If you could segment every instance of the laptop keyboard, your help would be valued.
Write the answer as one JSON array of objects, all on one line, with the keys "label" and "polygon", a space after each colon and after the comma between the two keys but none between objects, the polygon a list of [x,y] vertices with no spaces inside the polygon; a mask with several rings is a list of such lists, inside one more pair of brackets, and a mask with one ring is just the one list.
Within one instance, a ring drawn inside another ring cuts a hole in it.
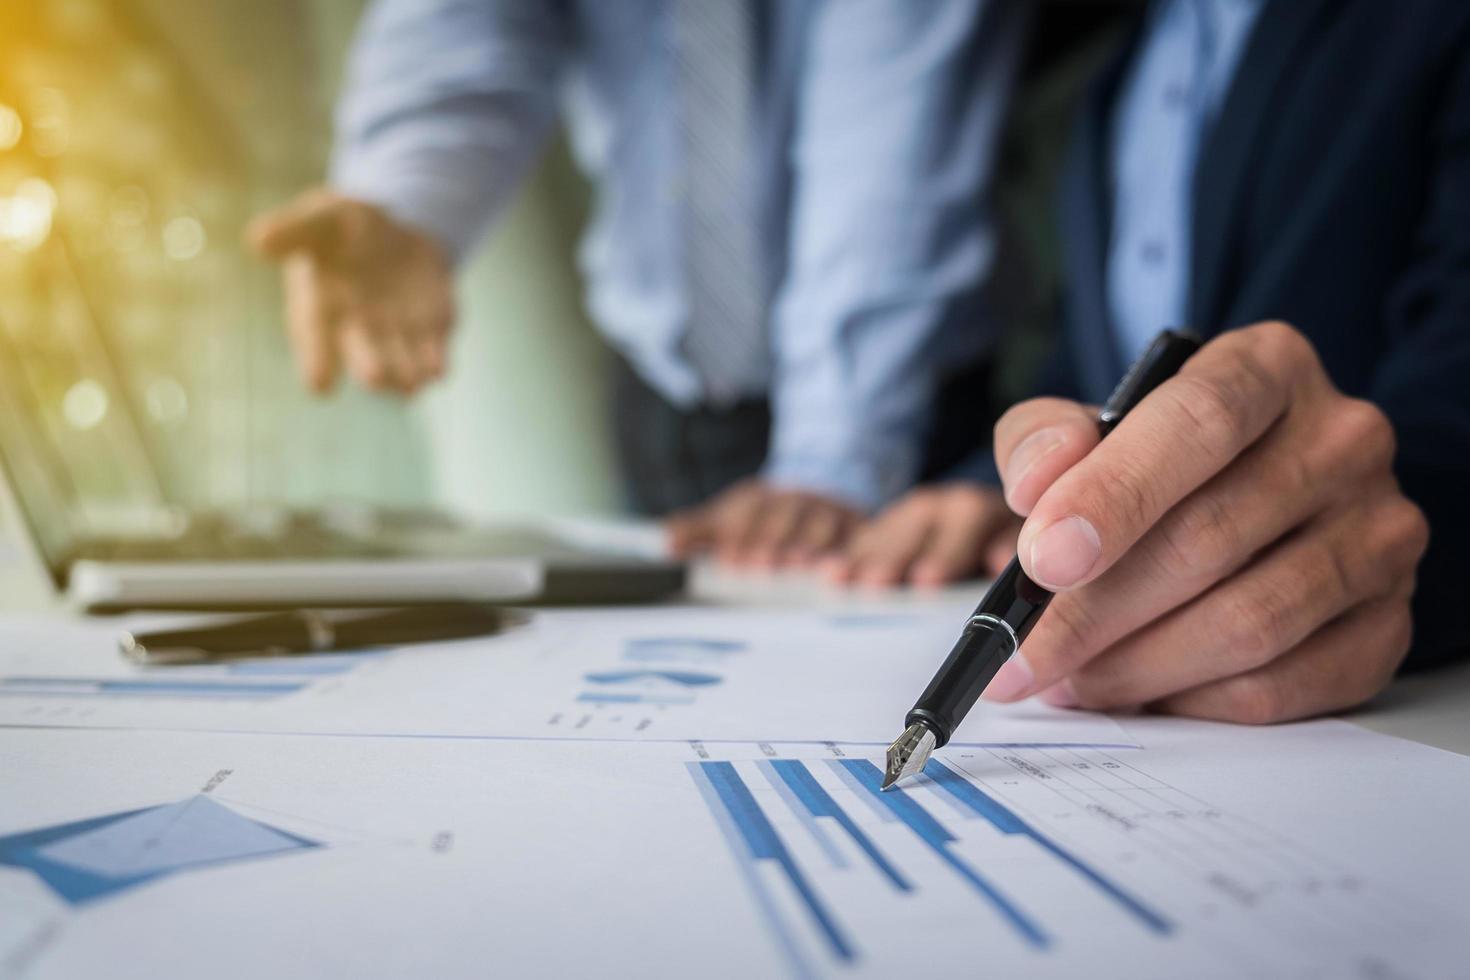
[{"label": "laptop keyboard", "polygon": [[400,549],[327,526],[310,514],[293,514],[264,526],[259,522],[241,522],[222,516],[197,516],[178,535],[163,537],[101,537],[79,542],[71,555],[72,560],[127,562],[366,559],[391,557],[400,554]]}]

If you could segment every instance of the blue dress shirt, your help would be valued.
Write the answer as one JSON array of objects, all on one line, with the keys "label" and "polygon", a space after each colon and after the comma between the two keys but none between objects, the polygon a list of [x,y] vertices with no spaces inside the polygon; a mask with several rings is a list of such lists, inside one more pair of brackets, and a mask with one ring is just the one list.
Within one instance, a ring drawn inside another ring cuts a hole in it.
[{"label": "blue dress shirt", "polygon": [[[1155,0],[1148,12],[1145,27],[1125,74],[1113,108],[1110,144],[1111,188],[1111,233],[1106,260],[1106,295],[1109,318],[1117,348],[1128,363],[1137,358],[1162,328],[1185,326],[1190,290],[1194,176],[1199,149],[1229,88],[1263,0]],[[990,449],[973,454],[947,474],[947,479],[999,484],[999,470]]]},{"label": "blue dress shirt", "polygon": [[[1000,0],[786,0],[762,5],[762,71],[751,165],[751,207],[765,266],[773,373],[757,394],[770,394],[775,419],[765,477],[876,507],[906,489],[917,474],[933,396],[945,371],[973,359],[990,340],[990,331],[953,315],[992,267],[994,223],[980,208],[1019,47],[1024,5]],[[428,230],[461,257],[507,200],[560,116],[568,124],[574,155],[597,188],[594,213],[578,252],[591,316],[602,332],[652,385],[677,405],[692,406],[709,398],[681,350],[687,307],[680,235],[682,166],[670,0],[378,0],[360,30],[339,115],[333,178],[336,185]]]},{"label": "blue dress shirt", "polygon": [[1193,182],[1200,146],[1228,90],[1261,5],[1260,0],[1162,0],[1150,10],[1146,33],[1123,82],[1114,113],[1112,140],[1112,222],[1106,277],[1108,304],[1120,352],[1131,362],[1163,328],[1185,326],[1190,285]]}]

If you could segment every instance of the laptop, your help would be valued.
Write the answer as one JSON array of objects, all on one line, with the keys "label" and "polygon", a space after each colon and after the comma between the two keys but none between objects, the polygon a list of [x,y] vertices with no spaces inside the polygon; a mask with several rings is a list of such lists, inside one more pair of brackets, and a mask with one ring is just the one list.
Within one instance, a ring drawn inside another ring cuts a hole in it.
[{"label": "laptop", "polygon": [[646,536],[629,544],[590,525],[527,522],[491,526],[467,524],[441,512],[341,504],[305,509],[265,506],[213,511],[190,510],[171,501],[122,392],[118,373],[104,360],[65,372],[91,385],[67,389],[71,404],[40,393],[55,390],[0,324],[0,528],[0,550],[29,567],[47,591],[70,606],[97,613],[140,609],[263,610],[303,606],[350,607],[457,601],[490,601],[535,604],[601,604],[657,601],[683,591],[686,570]]}]

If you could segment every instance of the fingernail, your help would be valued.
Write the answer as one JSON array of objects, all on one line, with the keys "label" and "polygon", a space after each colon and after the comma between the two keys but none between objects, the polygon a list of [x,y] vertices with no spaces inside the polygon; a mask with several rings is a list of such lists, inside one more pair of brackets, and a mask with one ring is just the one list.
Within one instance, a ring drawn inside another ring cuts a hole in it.
[{"label": "fingernail", "polygon": [[1036,535],[1032,542],[1030,550],[1032,576],[1038,584],[1053,591],[1070,587],[1086,577],[1101,555],[1101,543],[1097,530],[1084,518],[1074,515],[1053,523]]},{"label": "fingernail", "polygon": [[1054,707],[1071,709],[1079,706],[1080,702],[1074,686],[1070,680],[1064,679],[1051,686],[1039,695],[1040,700]]},{"label": "fingernail", "polygon": [[1052,427],[1042,429],[1032,434],[1022,441],[1013,451],[1007,462],[1005,483],[1008,489],[1020,483],[1028,471],[1042,458],[1063,444],[1063,431],[1058,428]]},{"label": "fingernail", "polygon": [[984,692],[984,699],[999,702],[1010,702],[1019,700],[1029,694],[1035,682],[1034,672],[1023,655],[1018,652],[1007,661],[996,674]]}]

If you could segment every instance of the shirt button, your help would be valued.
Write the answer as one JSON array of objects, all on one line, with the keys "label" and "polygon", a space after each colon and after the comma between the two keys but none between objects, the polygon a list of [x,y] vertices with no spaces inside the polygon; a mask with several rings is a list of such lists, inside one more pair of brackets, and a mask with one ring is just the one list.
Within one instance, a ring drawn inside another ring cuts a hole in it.
[{"label": "shirt button", "polygon": [[1189,96],[1189,89],[1185,84],[1176,82],[1165,86],[1163,93],[1163,103],[1166,109],[1177,111],[1187,107]]},{"label": "shirt button", "polygon": [[1163,242],[1156,240],[1150,240],[1141,245],[1139,255],[1144,262],[1151,265],[1157,265],[1163,262],[1167,255],[1167,248]]}]

